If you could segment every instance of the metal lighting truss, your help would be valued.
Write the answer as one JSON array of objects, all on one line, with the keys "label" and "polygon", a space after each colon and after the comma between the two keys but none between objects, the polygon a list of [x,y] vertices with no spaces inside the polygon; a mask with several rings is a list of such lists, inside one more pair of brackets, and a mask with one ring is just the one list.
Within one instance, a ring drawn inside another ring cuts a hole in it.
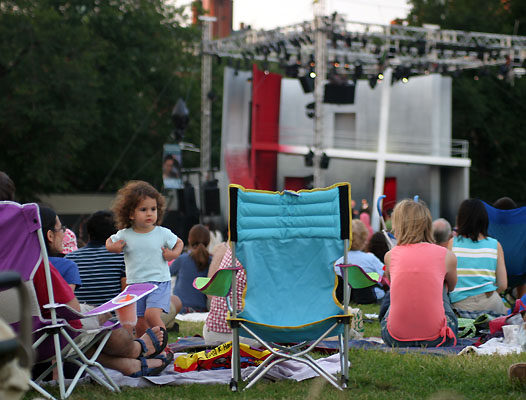
[{"label": "metal lighting truss", "polygon": [[[326,35],[327,60],[329,71],[344,74],[354,73],[356,66],[360,65],[362,74],[373,74],[379,72],[389,65],[395,68],[399,66],[409,68],[412,75],[432,72],[453,73],[459,69],[477,69],[482,67],[503,65],[510,67],[523,67],[523,63],[526,58],[526,37],[509,35],[451,30],[442,30],[435,26],[417,27],[363,23],[345,20],[342,16],[335,14],[331,16],[324,16],[322,29]],[[253,60],[278,62],[283,66],[297,67],[308,70],[315,67],[314,53],[316,30],[314,20],[266,31],[248,30],[234,33],[229,37],[203,43],[203,50],[206,54],[237,59],[236,66],[241,68],[241,60],[245,60],[246,64]]]},{"label": "metal lighting truss", "polygon": [[[463,69],[483,70],[497,66],[499,77],[512,80],[513,76],[519,76],[525,74],[526,46],[526,37],[520,36],[451,30],[442,30],[437,26],[412,27],[401,25],[384,25],[349,21],[336,13],[326,17],[322,11],[313,20],[265,31],[247,30],[233,33],[230,37],[214,40],[203,40],[200,49],[203,59],[216,57],[234,60],[232,66],[237,69],[249,69],[252,61],[261,61],[265,70],[270,62],[278,62],[288,76],[295,77],[315,72],[317,77],[315,95],[314,137],[312,151],[314,155],[314,187],[324,186],[320,163],[322,153],[323,120],[322,93],[320,86],[327,78],[340,76],[354,80],[367,76],[372,87],[385,71],[385,79],[392,82],[413,75],[433,73],[449,74],[455,76]],[[377,161],[374,198],[378,198],[382,194],[386,163],[387,123],[389,115],[389,85],[382,85],[378,150],[369,158]],[[469,160],[448,159],[445,165],[469,166]],[[307,154],[310,149],[300,149],[294,154]],[[378,216],[373,214],[373,226],[378,227]],[[429,162],[428,158],[411,162]],[[406,163],[411,157],[402,154]],[[327,149],[329,156],[337,154]],[[212,78],[203,76],[203,82]],[[315,45],[321,41],[325,46]]]}]

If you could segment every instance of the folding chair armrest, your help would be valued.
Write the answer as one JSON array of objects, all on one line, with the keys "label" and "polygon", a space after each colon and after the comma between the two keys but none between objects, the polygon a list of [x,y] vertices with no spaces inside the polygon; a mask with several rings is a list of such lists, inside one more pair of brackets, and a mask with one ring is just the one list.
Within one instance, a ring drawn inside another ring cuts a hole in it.
[{"label": "folding chair armrest", "polygon": [[45,309],[55,309],[58,317],[68,320],[74,320],[92,317],[98,315],[113,311],[127,305],[132,304],[144,296],[156,289],[158,285],[146,283],[146,284],[140,283],[142,284],[133,284],[126,287],[125,290],[111,300],[87,312],[83,313],[76,310],[65,304],[56,303],[43,305]]},{"label": "folding chair armrest", "polygon": [[148,283],[129,284],[121,293],[105,303],[83,314],[86,317],[90,317],[106,313],[134,303],[146,295],[157,289],[157,285]]},{"label": "folding chair armrest", "polygon": [[365,272],[360,266],[351,264],[338,264],[337,267],[343,268],[347,269],[348,273],[349,284],[352,288],[356,289],[360,289],[369,287],[377,284],[382,280],[379,274],[375,272]]},{"label": "folding chair armrest", "polygon": [[240,266],[235,268],[227,268],[219,270],[210,278],[206,277],[199,277],[194,279],[193,286],[196,289],[208,295],[223,297],[227,296],[230,290],[232,282],[232,274],[234,271],[238,271],[242,269]]},{"label": "folding chair armrest", "polygon": [[47,320],[49,321],[49,325],[45,325],[41,327],[34,330],[33,333],[34,334],[41,332],[43,332],[60,328],[66,327],[70,327],[70,325],[66,322],[61,322],[65,320],[58,320],[56,324],[51,324],[51,320]]},{"label": "folding chair armrest", "polygon": [[43,308],[51,310],[51,309],[55,309],[57,317],[61,318],[67,321],[72,320],[76,320],[81,319],[87,317],[82,313],[65,304],[57,303],[50,303],[43,306]]}]

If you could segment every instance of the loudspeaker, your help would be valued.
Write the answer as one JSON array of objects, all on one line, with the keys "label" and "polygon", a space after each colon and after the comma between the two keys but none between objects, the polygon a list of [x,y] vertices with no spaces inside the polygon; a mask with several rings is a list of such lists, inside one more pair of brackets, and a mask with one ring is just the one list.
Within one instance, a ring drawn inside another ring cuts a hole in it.
[{"label": "loudspeaker", "polygon": [[220,215],[220,193],[218,188],[204,188],[204,215]]},{"label": "loudspeaker", "polygon": [[299,77],[300,82],[303,89],[304,93],[309,93],[314,91],[314,78],[310,77],[310,75],[308,74],[303,76]]},{"label": "loudspeaker", "polygon": [[325,85],[324,96],[323,103],[340,104],[354,104],[355,90],[355,86],[350,84],[337,84],[329,83]]},{"label": "loudspeaker", "polygon": [[178,208],[182,213],[186,215],[199,216],[199,210],[197,206],[194,187],[188,182],[185,182],[183,189],[178,189],[177,192],[178,203],[179,207]]}]

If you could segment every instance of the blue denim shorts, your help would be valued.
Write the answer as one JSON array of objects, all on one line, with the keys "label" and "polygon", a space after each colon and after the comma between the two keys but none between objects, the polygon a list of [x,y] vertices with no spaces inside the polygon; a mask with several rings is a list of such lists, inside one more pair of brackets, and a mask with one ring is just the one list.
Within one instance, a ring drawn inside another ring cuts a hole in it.
[{"label": "blue denim shorts", "polygon": [[137,317],[143,317],[146,309],[153,308],[161,308],[167,314],[170,310],[171,286],[171,281],[167,281],[165,282],[144,282],[154,284],[158,286],[154,291],[143,297],[137,301]]}]

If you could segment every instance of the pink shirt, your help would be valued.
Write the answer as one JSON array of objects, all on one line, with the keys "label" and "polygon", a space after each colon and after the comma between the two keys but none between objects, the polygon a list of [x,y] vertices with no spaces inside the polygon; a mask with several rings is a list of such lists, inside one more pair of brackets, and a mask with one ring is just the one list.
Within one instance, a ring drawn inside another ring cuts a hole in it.
[{"label": "pink shirt", "polygon": [[446,272],[446,265],[445,261],[447,249],[434,244],[426,243],[413,244],[396,246],[391,250],[389,271],[391,280],[391,303],[387,323],[387,329],[393,338],[400,341],[424,341],[433,340],[446,335],[447,323],[443,303],[443,291]]}]

